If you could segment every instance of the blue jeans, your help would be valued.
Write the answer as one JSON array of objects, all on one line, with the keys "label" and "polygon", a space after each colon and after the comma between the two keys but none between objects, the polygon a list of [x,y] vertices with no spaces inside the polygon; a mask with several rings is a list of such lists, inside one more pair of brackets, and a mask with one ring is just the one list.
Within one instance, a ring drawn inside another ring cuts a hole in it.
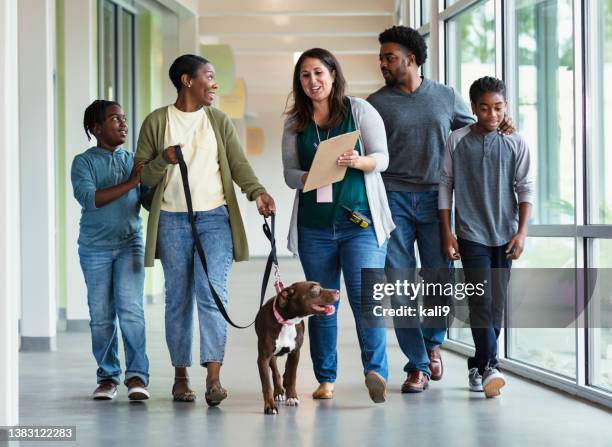
[{"label": "blue jeans", "polygon": [[477,367],[481,375],[487,366],[498,367],[497,348],[497,340],[501,331],[504,310],[508,292],[508,284],[510,277],[511,260],[507,260],[505,251],[506,245],[491,247],[463,239],[458,239],[459,247],[466,283],[480,284],[486,284],[483,296],[471,296],[468,303],[471,329],[475,347],[475,356],[468,358],[468,369]]},{"label": "blue jeans", "polygon": [[[157,253],[161,261],[165,279],[165,318],[166,340],[173,367],[189,367],[192,362],[193,320],[194,299],[197,305],[199,321],[200,345],[200,364],[204,366],[209,362],[223,363],[226,342],[227,324],[218,310],[211,293],[207,278],[196,250],[187,212],[169,212],[161,211],[158,227]],[[209,211],[195,212],[196,227],[205,254],[210,281],[224,304],[227,302],[227,281],[233,257],[233,247],[227,207],[221,206]]]},{"label": "blue jeans", "polygon": [[[302,227],[298,228],[298,248],[300,260],[307,280],[317,281],[325,288],[340,290],[340,274],[342,270],[351,308],[354,315],[364,374],[374,370],[387,380],[388,372],[385,328],[364,328],[361,319],[361,268],[384,268],[387,242],[380,248],[372,226],[362,229],[347,219],[326,228],[321,229]],[[337,312],[332,315],[318,315],[309,317],[310,350],[315,375],[318,382],[335,382],[337,375]]]},{"label": "blue jeans", "polygon": [[140,377],[146,385],[149,377],[149,364],[146,352],[146,341],[143,305],[144,275],[144,247],[142,237],[138,235],[119,249],[104,249],[80,246],[78,250],[81,266],[87,287],[87,293],[92,341],[92,350],[98,366],[97,373],[97,381],[110,380],[120,384],[121,369],[118,354],[117,317],[124,345],[126,366],[125,383],[133,377]]},{"label": "blue jeans", "polygon": [[[402,192],[388,191],[387,195],[391,212],[396,228],[391,234],[388,249],[385,268],[394,269],[416,269],[416,261],[413,242],[417,242],[422,267],[426,269],[448,269],[453,265],[447,260],[441,249],[439,220],[438,215],[438,191],[416,192]],[[442,344],[445,338],[446,327],[432,328],[402,328],[396,326],[395,330],[399,345],[408,360],[403,371],[410,372],[418,370],[430,376],[428,351]]]}]

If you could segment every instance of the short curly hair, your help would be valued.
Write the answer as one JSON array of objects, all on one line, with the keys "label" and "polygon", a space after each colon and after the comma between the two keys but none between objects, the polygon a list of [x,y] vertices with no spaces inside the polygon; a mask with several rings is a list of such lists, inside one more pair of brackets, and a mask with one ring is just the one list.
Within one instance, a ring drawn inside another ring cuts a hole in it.
[{"label": "short curly hair", "polygon": [[425,62],[427,58],[427,46],[423,37],[415,29],[404,26],[393,26],[380,33],[378,38],[380,45],[390,42],[399,44],[415,56],[417,66],[422,66]]},{"label": "short curly hair", "polygon": [[505,100],[507,99],[506,92],[506,87],[505,83],[501,80],[493,77],[485,76],[474,81],[471,86],[469,91],[470,101],[475,104],[476,104],[480,97],[486,93],[492,92],[501,94]]}]

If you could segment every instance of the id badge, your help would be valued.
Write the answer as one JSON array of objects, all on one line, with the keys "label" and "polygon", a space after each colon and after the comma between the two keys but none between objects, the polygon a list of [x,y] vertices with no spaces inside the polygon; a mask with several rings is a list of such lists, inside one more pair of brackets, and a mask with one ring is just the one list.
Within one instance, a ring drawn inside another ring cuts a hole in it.
[{"label": "id badge", "polygon": [[329,203],[333,202],[333,186],[334,185],[330,184],[317,188],[316,191],[317,203]]}]

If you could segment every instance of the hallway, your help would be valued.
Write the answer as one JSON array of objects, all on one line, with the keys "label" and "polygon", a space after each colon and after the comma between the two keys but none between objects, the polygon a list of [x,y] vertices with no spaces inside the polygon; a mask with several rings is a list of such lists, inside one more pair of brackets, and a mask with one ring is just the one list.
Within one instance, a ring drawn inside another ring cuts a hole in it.
[{"label": "hallway", "polygon": [[[97,403],[88,397],[95,387],[95,363],[90,351],[89,333],[59,332],[57,352],[20,354],[20,425],[76,425],[77,442],[65,445],[101,446],[118,445],[148,446],[191,445],[337,445],[358,446],[365,445],[474,446],[478,445],[515,446],[543,445],[552,442],[565,446],[609,446],[612,435],[610,412],[570,396],[508,374],[509,383],[500,399],[486,400],[485,396],[467,391],[467,376],[464,358],[445,350],[443,354],[446,372],[442,382],[433,382],[429,390],[421,394],[403,395],[398,392],[403,379],[402,358],[393,333],[389,332],[390,379],[387,403],[380,405],[371,404],[364,385],[352,317],[344,297],[340,306],[339,377],[334,401],[313,401],[310,396],[315,384],[306,342],[303,348],[298,377],[299,408],[281,407],[278,416],[264,416],[256,363],[256,342],[254,330],[229,330],[229,338],[222,380],[231,395],[220,407],[209,409],[204,405],[202,372],[199,367],[191,368],[192,383],[199,397],[195,404],[173,403],[170,397],[172,374],[164,339],[163,318],[163,302],[146,306],[148,346],[152,377],[150,387],[152,399],[145,403],[129,403],[123,385],[115,401]],[[265,261],[258,259],[247,263],[234,264],[230,280],[230,314],[242,323],[252,317]],[[301,268],[296,260],[282,258],[280,262],[284,281],[288,283],[300,280]]]}]

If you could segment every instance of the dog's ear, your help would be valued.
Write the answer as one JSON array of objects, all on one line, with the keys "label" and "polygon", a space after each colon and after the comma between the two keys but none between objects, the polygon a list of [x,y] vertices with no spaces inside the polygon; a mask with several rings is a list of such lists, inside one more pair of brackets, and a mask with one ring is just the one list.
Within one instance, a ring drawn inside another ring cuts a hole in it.
[{"label": "dog's ear", "polygon": [[279,302],[279,307],[284,307],[287,303],[290,298],[295,294],[295,288],[291,287],[288,287],[284,289],[278,294]]}]

